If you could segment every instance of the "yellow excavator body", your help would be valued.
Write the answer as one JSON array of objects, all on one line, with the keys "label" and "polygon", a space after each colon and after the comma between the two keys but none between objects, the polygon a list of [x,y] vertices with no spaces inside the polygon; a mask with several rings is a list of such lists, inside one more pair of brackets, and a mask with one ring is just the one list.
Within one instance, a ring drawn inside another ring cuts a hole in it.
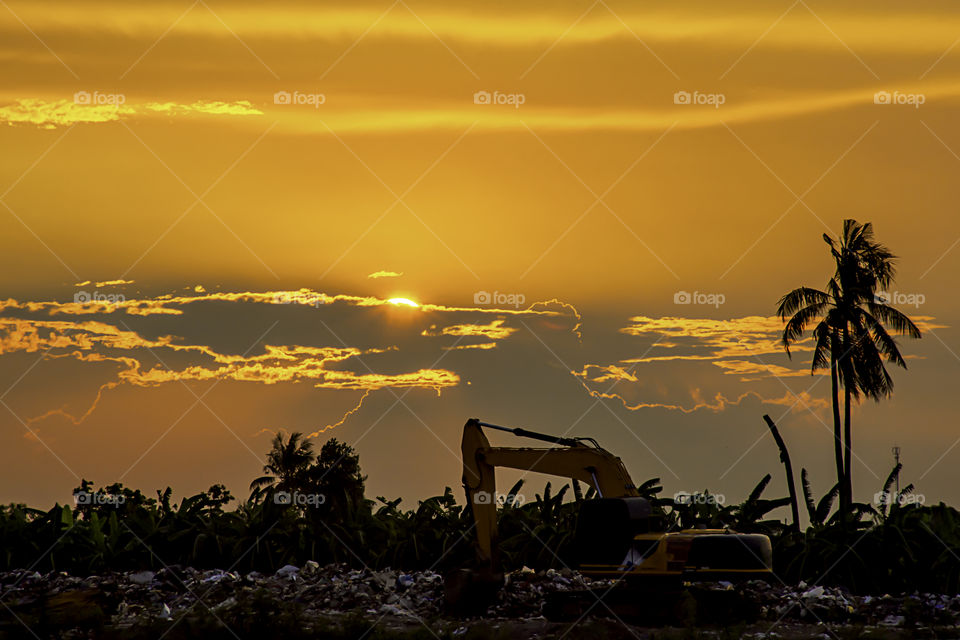
[{"label": "yellow excavator body", "polygon": [[[467,502],[476,524],[476,567],[461,572],[448,584],[447,595],[448,604],[454,605],[465,596],[465,583],[487,586],[487,594],[494,590],[504,581],[498,551],[495,468],[502,467],[531,471],[574,479],[595,488],[598,498],[582,501],[578,517],[575,540],[580,573],[593,578],[616,578],[632,583],[679,583],[690,580],[714,581],[765,578],[772,574],[772,550],[769,538],[765,535],[737,533],[729,529],[664,530],[662,520],[656,517],[650,501],[641,496],[620,458],[602,448],[593,439],[558,437],[517,428],[504,427],[470,419],[464,426],[462,442],[463,482]],[[485,427],[551,443],[556,446],[542,448],[492,447],[484,432]]]}]

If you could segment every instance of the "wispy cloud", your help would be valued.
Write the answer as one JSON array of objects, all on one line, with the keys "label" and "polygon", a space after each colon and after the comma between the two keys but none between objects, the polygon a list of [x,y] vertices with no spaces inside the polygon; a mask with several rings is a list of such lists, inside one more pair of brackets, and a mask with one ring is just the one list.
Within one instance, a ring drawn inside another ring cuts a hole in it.
[{"label": "wispy cloud", "polygon": [[[368,393],[386,388],[431,390],[437,393],[460,384],[461,376],[450,368],[436,366],[437,355],[446,350],[490,349],[518,332],[516,327],[507,326],[507,318],[517,315],[557,321],[560,329],[569,330],[575,320],[561,307],[525,310],[451,307],[429,304],[404,310],[406,334],[399,333],[387,344],[358,346],[341,344],[338,331],[328,336],[337,346],[270,341],[241,354],[215,346],[208,340],[165,335],[150,337],[145,330],[132,328],[126,323],[171,323],[189,333],[205,334],[195,318],[217,312],[220,323],[226,308],[232,318],[269,306],[285,306],[293,313],[319,313],[330,322],[345,322],[348,327],[361,314],[364,322],[389,322],[394,305],[382,298],[341,294],[331,295],[311,290],[252,292],[202,292],[195,295],[173,295],[128,299],[119,294],[66,302],[0,300],[0,356],[18,353],[40,353],[48,360],[66,359],[89,364],[112,365],[114,373],[100,385],[91,405],[82,412],[71,412],[62,407],[48,410],[28,422],[60,416],[78,424],[92,414],[104,393],[121,385],[145,388],[176,382],[230,381],[266,385],[307,383],[318,389],[364,392],[356,407],[328,428],[333,428],[359,409]],[[446,338],[427,350],[420,346],[423,337]],[[132,282],[119,280],[97,282],[96,286],[115,286]],[[213,331],[222,335],[222,326]],[[88,280],[75,286],[90,285]]]},{"label": "wispy cloud", "polygon": [[199,101],[187,104],[149,102],[138,104],[124,102],[120,104],[87,104],[71,99],[50,100],[35,98],[23,98],[5,106],[0,106],[0,122],[10,125],[27,124],[47,129],[73,125],[114,122],[122,119],[141,116],[171,115],[178,116],[195,115],[218,116],[242,116],[263,115],[261,111],[247,101],[226,102],[220,101]]},{"label": "wispy cloud", "polygon": [[434,325],[429,328],[424,330],[421,335],[426,336],[438,336],[443,335],[447,336],[482,337],[494,340],[507,338],[518,330],[517,328],[505,326],[503,318],[484,325],[476,324],[459,324],[438,328]]},{"label": "wispy cloud", "polygon": [[92,284],[96,287],[122,286],[123,285],[134,284],[134,280],[115,279],[115,280],[100,281],[94,282],[88,280],[76,283],[73,285],[77,287],[87,286]]},{"label": "wispy cloud", "polygon": [[[510,5],[509,19],[504,19],[505,4],[466,8],[439,2],[416,3],[416,14],[399,6],[384,14],[382,6],[344,3],[273,2],[269,6],[229,5],[217,8],[217,15],[198,7],[182,16],[175,26],[179,36],[230,38],[225,23],[245,38],[291,41],[313,40],[352,41],[369,30],[368,39],[396,38],[422,40],[439,37],[453,42],[505,46],[547,46],[563,35],[563,46],[618,40],[630,42],[638,38],[655,43],[690,43],[744,49],[758,38],[782,10],[753,5],[739,6],[736,15],[702,4],[695,13],[672,6],[649,6],[611,2],[615,16],[598,5],[571,28],[582,7],[553,7],[548,11],[539,4]],[[933,51],[939,42],[956,38],[958,17],[950,11],[909,12],[902,4],[867,14],[847,10],[844,6],[817,8],[853,48]],[[66,1],[38,4],[26,2],[17,6],[18,14],[29,24],[47,31],[93,33],[155,40],[157,24],[169,24],[183,9],[160,1],[149,5],[99,2],[100,10]],[[763,40],[775,46],[808,50],[836,48],[836,37],[826,29],[809,29],[809,14],[800,7]],[[929,32],[929,38],[906,38],[903,33]],[[102,20],[103,11],[110,11],[111,20]],[[374,29],[369,28],[380,17]]]},{"label": "wispy cloud", "polygon": [[[777,394],[783,390],[782,378],[811,377],[809,359],[786,360],[781,342],[783,323],[778,317],[750,316],[721,320],[701,318],[634,316],[619,332],[632,336],[657,340],[639,356],[623,358],[613,363],[586,364],[578,371],[571,372],[593,397],[619,400],[626,409],[664,408],[688,413],[704,410],[719,412],[738,404],[747,397],[753,397],[765,404],[801,405],[815,410],[828,407],[827,399],[807,393],[768,396],[754,389],[744,392],[732,399],[726,393],[717,391],[706,397],[700,387],[681,384],[668,393],[670,400],[663,399],[667,390],[655,383],[648,366],[660,367],[698,362],[709,363],[721,370],[721,376],[735,376],[740,383],[776,383],[775,390]],[[811,339],[806,338],[793,345],[792,352],[801,354],[812,350]],[[921,327],[936,327],[931,317],[921,316],[915,319]],[[666,354],[647,355],[654,349],[669,352]],[[721,377],[715,382],[718,387],[724,384]]]},{"label": "wispy cloud", "polygon": [[[33,312],[44,311],[50,314],[84,315],[105,314],[121,312],[131,315],[180,315],[184,313],[183,307],[194,304],[214,301],[278,305],[296,305],[314,307],[338,304],[361,307],[395,306],[392,299],[344,294],[332,295],[306,288],[295,290],[278,290],[259,292],[205,292],[202,286],[193,290],[199,294],[185,296],[168,294],[145,298],[127,298],[123,296],[110,296],[92,299],[79,299],[75,296],[74,301],[20,301],[10,298],[0,301],[0,312],[10,309],[19,309]],[[416,307],[422,312],[467,312],[490,315],[543,316],[562,317],[570,314],[565,310],[571,306],[554,300],[536,303],[527,309],[505,309],[493,307],[459,307],[425,303]],[[579,325],[580,315],[573,313],[577,320]],[[548,307],[557,306],[559,310]]]}]

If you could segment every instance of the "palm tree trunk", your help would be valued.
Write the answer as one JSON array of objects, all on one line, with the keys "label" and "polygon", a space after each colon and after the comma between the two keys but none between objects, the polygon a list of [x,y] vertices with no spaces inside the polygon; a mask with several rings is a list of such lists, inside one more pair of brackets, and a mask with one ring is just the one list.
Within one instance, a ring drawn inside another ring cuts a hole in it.
[{"label": "palm tree trunk", "polygon": [[834,438],[835,460],[837,475],[837,480],[840,487],[840,509],[845,512],[847,506],[841,431],[840,405],[839,394],[838,365],[836,357],[836,352],[839,347],[838,341],[834,338],[832,342],[831,365],[831,384],[834,427]]},{"label": "palm tree trunk", "polygon": [[851,470],[852,464],[851,460],[852,454],[851,415],[851,392],[849,388],[845,386],[844,429],[844,453],[845,457],[844,478],[844,484],[848,502],[848,507],[852,500],[852,475]]},{"label": "palm tree trunk", "polygon": [[844,457],[845,461],[844,472],[844,485],[846,493],[847,504],[848,508],[852,503],[852,441],[851,418],[851,386],[853,384],[852,357],[849,331],[844,327],[843,334],[843,350],[842,365],[844,373]]}]

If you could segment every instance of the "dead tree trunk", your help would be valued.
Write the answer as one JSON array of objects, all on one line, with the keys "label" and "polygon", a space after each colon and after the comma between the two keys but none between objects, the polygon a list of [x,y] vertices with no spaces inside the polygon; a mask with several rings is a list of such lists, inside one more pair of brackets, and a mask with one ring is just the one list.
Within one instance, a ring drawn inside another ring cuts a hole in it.
[{"label": "dead tree trunk", "polygon": [[769,416],[765,414],[763,417],[771,432],[780,451],[780,459],[784,464],[786,473],[789,495],[791,505],[793,524],[793,530],[798,533],[800,532],[798,501],[790,457],[786,446],[775,424]]}]

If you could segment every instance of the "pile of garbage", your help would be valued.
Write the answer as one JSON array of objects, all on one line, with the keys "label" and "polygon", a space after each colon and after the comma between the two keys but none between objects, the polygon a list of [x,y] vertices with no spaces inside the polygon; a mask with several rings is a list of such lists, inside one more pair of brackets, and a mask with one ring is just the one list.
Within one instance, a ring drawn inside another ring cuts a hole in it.
[{"label": "pile of garbage", "polygon": [[304,617],[325,612],[361,612],[371,614],[434,617],[442,611],[443,580],[441,575],[431,571],[407,573],[390,570],[376,571],[351,569],[345,565],[321,566],[310,560],[303,567],[287,565],[272,574],[246,573],[173,566],[154,571],[129,572],[79,577],[60,572],[46,574],[24,571],[0,573],[0,594],[13,613],[22,613],[28,617],[34,612],[55,610],[100,608],[109,618],[108,624],[123,627],[146,620],[174,620],[193,612],[222,616],[239,607],[272,601],[285,606],[296,604]]},{"label": "pile of garbage", "polygon": [[[122,628],[145,622],[175,621],[189,614],[207,614],[219,617],[256,606],[295,607],[300,617],[307,620],[339,613],[353,613],[375,617],[404,617],[414,620],[429,620],[444,616],[442,575],[431,571],[414,572],[357,570],[344,565],[321,566],[309,561],[301,567],[287,565],[271,574],[192,569],[188,567],[169,567],[156,571],[118,572],[82,577],[59,572],[44,574],[24,570],[0,573],[0,598],[8,609],[0,612],[0,631],[12,624],[27,624],[36,620],[87,623]],[[755,604],[761,621],[869,625],[893,627],[960,625],[960,595],[923,594],[868,596],[852,594],[842,588],[801,584],[794,586],[754,581],[740,584],[713,583],[700,589],[731,591]],[[606,589],[611,581],[593,581],[570,569],[538,571],[525,568],[506,575],[506,583],[483,618],[534,619],[542,616],[544,601],[554,592]]]},{"label": "pile of garbage", "polygon": [[960,595],[933,594],[869,595],[853,595],[846,588],[809,585],[802,582],[795,586],[778,585],[760,581],[753,581],[738,586],[720,582],[712,588],[735,589],[760,606],[762,619],[828,624],[849,624],[888,627],[921,626],[955,626],[960,624]]}]

